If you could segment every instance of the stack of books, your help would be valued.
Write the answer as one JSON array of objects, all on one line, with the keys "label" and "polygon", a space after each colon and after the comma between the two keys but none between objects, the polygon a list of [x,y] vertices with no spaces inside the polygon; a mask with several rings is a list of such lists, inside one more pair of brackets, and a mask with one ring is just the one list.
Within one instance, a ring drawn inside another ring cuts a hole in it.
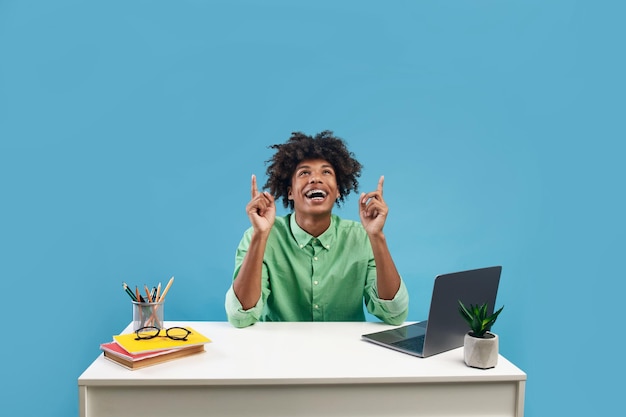
[{"label": "stack of books", "polygon": [[205,352],[205,344],[211,342],[210,339],[189,327],[185,327],[191,332],[185,340],[174,340],[167,337],[161,336],[150,339],[136,340],[136,333],[122,334],[113,336],[113,341],[101,344],[100,347],[103,352],[104,357],[128,369],[133,370],[200,353]]}]

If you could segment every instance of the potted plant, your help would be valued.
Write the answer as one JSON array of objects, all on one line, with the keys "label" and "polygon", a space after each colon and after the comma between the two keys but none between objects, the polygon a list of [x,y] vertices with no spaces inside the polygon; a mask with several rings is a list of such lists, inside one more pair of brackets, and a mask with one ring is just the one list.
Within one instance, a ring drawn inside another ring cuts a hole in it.
[{"label": "potted plant", "polygon": [[465,362],[468,366],[482,369],[494,368],[497,364],[499,351],[498,346],[498,336],[490,331],[497,318],[505,306],[503,306],[492,314],[488,314],[487,303],[480,305],[470,305],[468,309],[459,299],[459,311],[461,315],[469,325],[470,331],[464,336],[464,358]]}]

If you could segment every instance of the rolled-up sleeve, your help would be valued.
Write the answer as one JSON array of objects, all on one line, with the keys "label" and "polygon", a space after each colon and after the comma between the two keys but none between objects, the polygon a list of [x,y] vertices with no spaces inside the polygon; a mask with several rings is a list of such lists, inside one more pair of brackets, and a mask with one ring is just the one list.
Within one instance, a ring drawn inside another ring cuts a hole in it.
[{"label": "rolled-up sleeve", "polygon": [[[245,311],[243,306],[235,294],[232,283],[225,296],[225,308],[228,320],[233,326],[240,328],[249,326],[259,321],[263,313],[265,304],[270,291],[269,290],[268,268],[264,261],[262,269],[262,294],[255,306]],[[250,228],[244,234],[238,246],[235,256],[235,267],[232,278],[233,282],[238,274],[248,249],[251,238],[252,228]]]},{"label": "rolled-up sleeve", "polygon": [[409,295],[403,280],[401,280],[400,287],[392,300],[379,299],[375,284],[371,288],[372,290],[366,305],[368,312],[385,322],[392,325],[400,325],[405,321],[408,315]]},{"label": "rolled-up sleeve", "polygon": [[251,325],[255,323],[260,319],[263,309],[263,302],[261,297],[255,306],[245,311],[239,300],[235,294],[232,284],[226,294],[225,301],[225,308],[228,320],[234,327],[243,328]]}]

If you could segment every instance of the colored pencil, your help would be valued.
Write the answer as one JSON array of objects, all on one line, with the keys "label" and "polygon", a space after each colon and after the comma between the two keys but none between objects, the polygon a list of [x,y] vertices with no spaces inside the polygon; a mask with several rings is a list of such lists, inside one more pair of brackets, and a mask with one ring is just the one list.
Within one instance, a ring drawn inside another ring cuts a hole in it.
[{"label": "colored pencil", "polygon": [[164,299],[172,284],[174,280],[174,279],[173,275],[168,282],[165,288],[158,301],[158,302],[162,302]]},{"label": "colored pencil", "polygon": [[132,291],[125,282],[123,282],[123,287],[126,293],[130,296],[133,301],[137,301],[135,294],[134,295]]},{"label": "colored pencil", "polygon": [[149,302],[152,303],[153,301],[152,296],[147,286],[148,285],[144,285],[145,291]]}]

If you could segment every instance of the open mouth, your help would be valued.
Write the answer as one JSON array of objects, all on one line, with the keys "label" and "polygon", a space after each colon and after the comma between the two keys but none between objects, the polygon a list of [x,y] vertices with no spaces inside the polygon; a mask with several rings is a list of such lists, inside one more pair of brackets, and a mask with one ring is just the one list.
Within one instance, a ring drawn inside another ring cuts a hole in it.
[{"label": "open mouth", "polygon": [[324,199],[327,195],[327,192],[317,189],[313,189],[308,191],[305,195],[308,199],[320,201]]}]

